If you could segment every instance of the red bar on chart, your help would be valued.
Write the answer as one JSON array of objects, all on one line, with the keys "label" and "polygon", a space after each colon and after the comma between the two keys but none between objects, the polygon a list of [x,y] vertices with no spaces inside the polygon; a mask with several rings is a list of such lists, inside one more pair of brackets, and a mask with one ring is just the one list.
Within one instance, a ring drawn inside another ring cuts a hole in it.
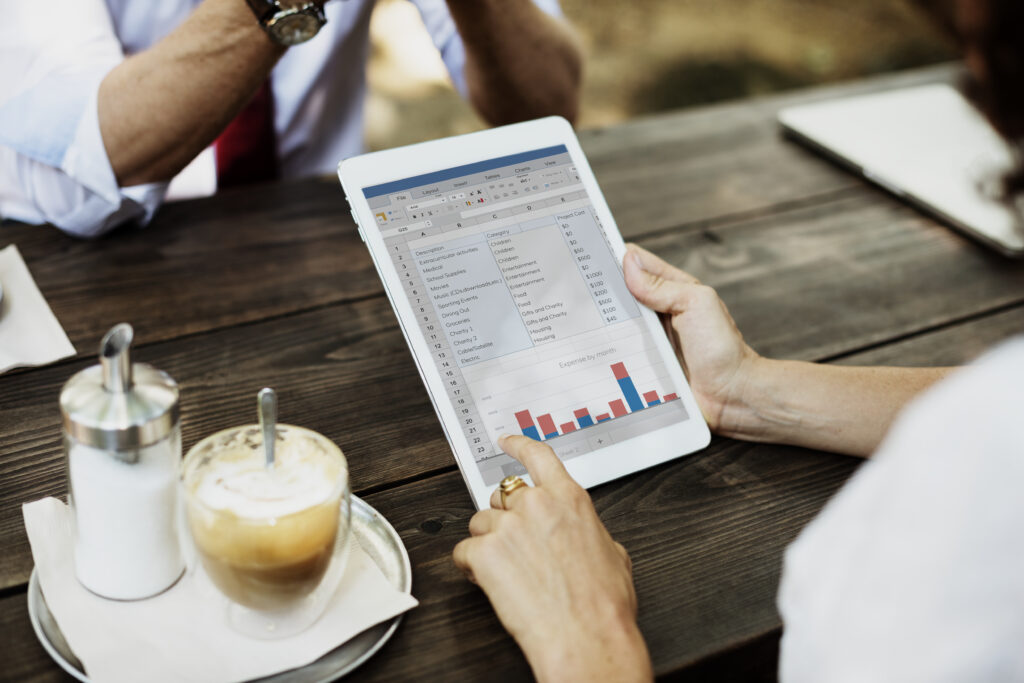
[{"label": "red bar on chart", "polygon": [[555,424],[550,414],[539,415],[537,419],[541,429],[542,433],[546,438],[550,438],[552,435],[557,436],[558,432]]},{"label": "red bar on chart", "polygon": [[609,413],[603,413],[605,414],[600,414],[595,417],[595,421],[600,422],[606,420],[611,419],[611,417]]},{"label": "red bar on chart", "polygon": [[560,425],[560,427],[562,434],[567,434],[576,431],[576,425],[572,422],[568,422]]},{"label": "red bar on chart", "polygon": [[649,403],[660,400],[659,399],[657,391],[648,391],[643,394],[644,400]]},{"label": "red bar on chart", "polygon": [[537,441],[542,441],[541,436],[538,431],[528,410],[515,412],[515,416],[524,435]]},{"label": "red bar on chart", "polygon": [[667,402],[674,400],[676,400],[678,397],[676,393],[671,393],[664,396],[664,401]]},{"label": "red bar on chart", "polygon": [[626,415],[627,413],[623,400],[617,399],[609,403],[612,413],[615,417],[621,417]]},{"label": "red bar on chart", "polygon": [[628,373],[625,367],[623,362],[619,362],[611,365],[616,380],[620,380],[624,379],[628,377]]}]

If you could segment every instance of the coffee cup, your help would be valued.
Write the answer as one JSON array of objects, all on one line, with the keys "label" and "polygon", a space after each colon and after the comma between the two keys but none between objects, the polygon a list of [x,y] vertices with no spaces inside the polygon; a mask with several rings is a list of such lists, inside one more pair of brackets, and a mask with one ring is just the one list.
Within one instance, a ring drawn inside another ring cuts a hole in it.
[{"label": "coffee cup", "polygon": [[248,425],[217,432],[194,445],[183,462],[181,478],[185,516],[194,552],[192,563],[200,564],[212,583],[229,600],[227,620],[238,631],[258,638],[278,638],[299,633],[320,618],[343,575],[347,557],[351,515],[347,462],[341,450],[327,438],[311,430],[290,425],[277,425],[273,464],[267,465],[260,426]]}]

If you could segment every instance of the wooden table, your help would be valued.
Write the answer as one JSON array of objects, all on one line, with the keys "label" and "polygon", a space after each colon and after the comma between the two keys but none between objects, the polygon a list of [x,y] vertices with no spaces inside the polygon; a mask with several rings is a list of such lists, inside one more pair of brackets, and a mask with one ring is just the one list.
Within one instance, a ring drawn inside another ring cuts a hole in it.
[{"label": "wooden table", "polygon": [[[273,385],[281,396],[281,419],[318,430],[342,445],[350,461],[354,490],[392,521],[407,545],[414,568],[414,592],[421,602],[385,648],[352,676],[352,680],[518,680],[530,677],[527,665],[480,592],[456,571],[449,556],[474,510],[370,260],[356,232],[337,181],[327,178],[268,185],[165,206],[146,230],[126,230],[92,243],[66,238],[51,228],[6,224],[0,228],[0,246],[15,242],[78,352],[76,359],[0,375],[0,679],[49,680],[65,678],[34,638],[27,615],[26,584],[33,565],[19,506],[29,500],[66,493],[57,397],[64,380],[93,361],[101,335],[115,322],[130,321],[136,328],[136,359],[166,370],[181,383],[184,448],[217,429],[252,420],[257,388]],[[780,137],[773,116],[781,106],[842,94],[952,79],[956,72],[946,66],[827,88],[652,117],[580,136],[624,235],[717,287],[750,344],[765,355],[836,363],[918,365],[960,363],[1024,326],[1024,268],[969,241]],[[601,517],[634,558],[641,624],[659,675],[680,680],[773,680],[780,623],[774,602],[784,548],[858,466],[855,459],[795,448],[752,444],[717,437],[705,451],[592,490]]]}]

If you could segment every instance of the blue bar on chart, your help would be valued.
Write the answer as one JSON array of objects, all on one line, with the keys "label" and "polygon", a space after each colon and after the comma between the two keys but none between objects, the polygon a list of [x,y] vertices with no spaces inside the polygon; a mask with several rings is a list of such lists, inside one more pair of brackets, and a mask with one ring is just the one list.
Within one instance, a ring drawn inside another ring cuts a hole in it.
[{"label": "blue bar on chart", "polygon": [[580,428],[592,426],[594,422],[590,415],[588,409],[584,408],[579,410],[574,410],[574,415],[579,424]]},{"label": "blue bar on chart", "polygon": [[541,441],[541,437],[528,410],[518,412],[514,413],[523,434],[528,437],[537,441]]},{"label": "blue bar on chart", "polygon": [[610,366],[629,407],[631,412],[636,412],[644,409],[645,407],[635,387],[631,378],[625,368],[624,363],[620,362]]},{"label": "blue bar on chart", "polygon": [[548,440],[607,421],[618,418],[678,399],[678,394],[669,393],[660,398],[658,391],[654,390],[644,392],[642,398],[623,362],[618,362],[610,365],[625,400],[615,399],[608,402],[610,411],[592,416],[588,408],[573,409],[575,422],[567,422],[557,426],[554,418],[550,412],[538,416],[535,422],[529,410],[515,411],[515,417],[523,434],[528,437],[537,441]]}]

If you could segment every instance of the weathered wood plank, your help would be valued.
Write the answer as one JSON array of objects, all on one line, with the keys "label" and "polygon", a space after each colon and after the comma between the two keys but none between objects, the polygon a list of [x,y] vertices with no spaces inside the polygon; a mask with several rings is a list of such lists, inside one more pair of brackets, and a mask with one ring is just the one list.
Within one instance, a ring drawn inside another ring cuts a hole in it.
[{"label": "weathered wood plank", "polygon": [[834,202],[727,225],[703,233],[663,234],[640,243],[716,288],[751,345],[767,356],[817,360],[853,351],[988,310],[1024,301],[1024,263],[1008,260],[923,217],[910,208],[880,198],[878,189],[862,188]]},{"label": "weathered wood plank", "polygon": [[752,111],[773,119],[776,113],[784,107],[848,96],[879,92],[933,83],[954,83],[962,76],[962,68],[956,61],[943,64],[895,72],[877,76],[737,100],[726,101],[710,105],[643,116],[604,128],[580,131],[580,139],[587,139],[588,156],[624,155],[621,161],[630,163],[629,151],[639,146],[652,148],[661,145],[699,139],[703,135],[710,133],[714,134],[740,123],[749,123]]},{"label": "weathered wood plank", "polygon": [[[0,230],[0,244],[17,243],[37,282],[79,353],[91,354],[103,332],[117,322],[131,319],[143,344],[383,293],[367,253],[356,234],[337,179],[328,177],[230,190],[215,197],[164,205],[150,226],[142,230],[127,228],[91,243],[70,238],[51,228],[5,223]],[[643,119],[610,129],[583,132],[580,137],[623,233],[631,238],[678,225],[693,229],[731,217],[819,199],[859,186],[862,182],[779,137],[773,115],[783,105],[848,93],[950,79],[952,70],[943,66],[861,82]]]},{"label": "weathered wood plank", "polygon": [[[779,626],[773,600],[783,548],[855,468],[856,459],[816,454],[799,449],[766,447],[719,439],[708,451],[593,490],[594,500],[611,533],[625,544],[634,559],[641,623],[659,674],[676,671],[711,654],[755,639]],[[422,605],[409,614],[392,642],[354,676],[354,680],[448,680],[456,671],[460,680],[523,680],[529,671],[513,641],[505,634],[482,593],[462,577],[450,560],[451,548],[468,534],[468,521],[474,511],[460,476],[454,472],[368,496],[367,500],[390,520],[406,542],[414,569],[414,592]],[[17,643],[33,639],[27,616],[15,605],[0,627]],[[38,671],[53,666],[26,662],[24,671]],[[22,655],[39,660],[46,657],[41,651]],[[7,600],[24,600],[23,594]]]},{"label": "weathered wood plank", "polygon": [[30,622],[25,591],[7,594],[0,599],[0,675],[0,681],[15,683],[68,683],[75,680],[58,667],[48,655],[35,636]]},{"label": "weathered wood plank", "polygon": [[[751,345],[768,355],[815,360],[860,349],[1024,299],[1024,264],[1007,261],[922,218],[899,204],[877,201],[877,192],[864,188],[851,197],[820,206],[720,227],[714,233],[717,244],[698,234],[660,235],[643,243],[718,288]],[[363,490],[452,467],[452,458],[386,300],[378,297],[369,300],[140,348],[138,358],[165,370],[182,382],[185,447],[214,430],[252,420],[252,397],[262,385],[275,385],[282,397],[282,419],[298,421],[337,440],[350,455],[354,482]],[[18,506],[24,501],[65,492],[56,400],[63,381],[87,362],[83,360],[3,377],[0,398],[0,541],[13,551],[0,558],[0,588],[25,581],[30,564]]]},{"label": "weathered wood plank", "polygon": [[133,322],[139,344],[240,324],[358,297],[381,294],[382,288],[352,221],[337,181],[308,180],[222,193],[217,197],[165,205],[147,229],[126,228],[92,242],[67,237],[50,228],[6,224],[0,232],[0,244],[16,243],[37,283],[79,353],[93,354],[104,331],[124,319]]},{"label": "weathered wood plank", "polygon": [[973,360],[1002,341],[1024,333],[1024,305],[1007,310],[894,343],[844,357],[836,362],[845,365],[885,365],[911,367],[934,366],[957,366]]},{"label": "weathered wood plank", "polygon": [[[683,671],[717,652],[765,639],[769,645],[780,623],[774,605],[783,549],[857,466],[858,460],[786,447],[754,445],[718,438],[706,452],[594,489],[594,502],[614,537],[624,542],[634,558],[637,589],[641,606],[640,621],[660,676]],[[387,657],[380,658],[363,674],[373,680],[443,672],[447,666],[483,679],[508,668],[515,672],[516,650],[506,638],[501,648],[489,640],[474,648],[473,634],[496,627],[478,592],[464,583],[448,562],[449,549],[466,534],[466,517],[473,513],[463,497],[446,498],[448,487],[438,483],[452,478],[456,489],[461,482],[453,473],[368,497],[403,534],[417,567],[416,586],[424,606],[412,615]],[[915,363],[961,363],[983,347],[1019,330],[1024,313],[1024,306],[860,355],[859,361],[909,358]],[[432,659],[414,645],[433,638],[440,656]],[[449,643],[435,641],[452,624],[457,625]],[[476,607],[466,615],[467,603]],[[701,671],[713,676],[715,668]]]},{"label": "weathered wood plank", "polygon": [[[779,620],[773,606],[782,549],[856,466],[856,460],[788,448],[751,445],[718,438],[708,451],[593,490],[595,502],[614,536],[625,543],[636,561],[636,579],[641,605],[641,622],[660,674],[689,672],[693,664],[705,680],[722,670],[735,671],[735,658],[708,657],[725,649],[750,646],[763,657],[770,654]],[[455,670],[466,678],[521,679],[528,672],[513,643],[505,637],[481,595],[458,575],[449,561],[450,550],[466,533],[472,507],[459,476],[453,472],[366,497],[396,525],[408,547],[414,564],[414,592],[424,604],[409,616],[393,642],[354,676],[368,680],[433,678]],[[960,364],[980,349],[1021,330],[1024,325],[1024,306],[846,358],[843,363]],[[24,592],[0,600],[0,628],[11,654],[2,657],[11,680],[66,680],[35,642],[24,605]]]},{"label": "weathered wood plank", "polygon": [[[353,485],[360,490],[455,465],[387,301],[380,297],[350,305],[317,310],[298,316],[151,345],[137,352],[136,361],[151,363],[177,379],[181,385],[183,442],[186,449],[206,435],[230,426],[255,421],[255,394],[263,386],[274,386],[280,396],[280,421],[298,423],[319,431],[338,442],[349,456]],[[95,361],[81,360],[3,378],[0,400],[0,543],[0,588],[24,582],[31,566],[19,505],[38,497],[66,494],[57,399],[61,385],[75,371]]]},{"label": "weathered wood plank", "polygon": [[[623,542],[633,557],[641,624],[659,675],[677,670],[716,652],[763,635],[779,625],[773,598],[779,575],[782,550],[859,463],[855,459],[811,453],[800,449],[759,446],[718,439],[708,451],[593,489],[595,504],[613,536]],[[415,568],[414,592],[423,604],[410,615],[394,642],[360,674],[368,680],[441,679],[446,671],[456,671],[467,680],[516,680],[526,671],[516,646],[501,630],[482,593],[462,578],[449,559],[452,547],[468,533],[467,524],[473,510],[457,472],[369,496],[368,500],[396,526],[408,548]]]},{"label": "weathered wood plank", "polygon": [[643,118],[604,130],[585,131],[580,134],[581,141],[622,233],[631,238],[664,229],[712,224],[727,217],[768,211],[775,207],[803,202],[861,185],[863,181],[780,136],[775,116],[781,108],[795,104],[956,79],[959,72],[953,64],[898,73],[892,75]]}]

